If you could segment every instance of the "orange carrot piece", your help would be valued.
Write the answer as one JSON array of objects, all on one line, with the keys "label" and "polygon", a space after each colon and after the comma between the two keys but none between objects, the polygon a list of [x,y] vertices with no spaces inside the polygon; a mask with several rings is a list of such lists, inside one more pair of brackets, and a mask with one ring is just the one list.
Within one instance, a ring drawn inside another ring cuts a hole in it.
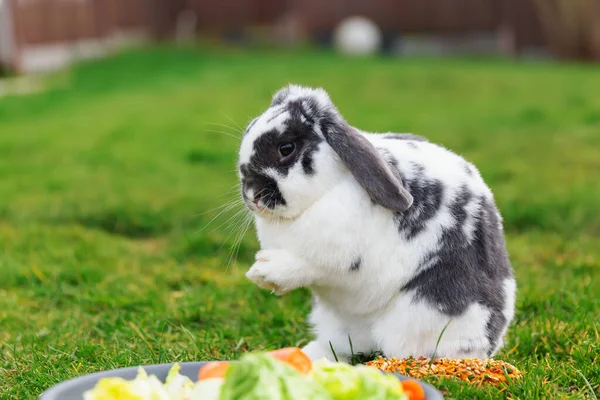
[{"label": "orange carrot piece", "polygon": [[229,363],[224,361],[219,362],[211,362],[205,365],[199,370],[198,377],[198,381],[211,378],[224,378],[227,371],[229,367]]},{"label": "orange carrot piece", "polygon": [[284,348],[269,352],[268,354],[277,359],[290,365],[296,369],[303,374],[307,374],[311,371],[312,367],[312,362],[310,358],[299,348],[295,347],[290,347],[288,348]]},{"label": "orange carrot piece", "polygon": [[425,395],[424,390],[420,384],[416,381],[412,380],[406,380],[401,382],[404,392],[407,393],[409,400],[425,400]]}]

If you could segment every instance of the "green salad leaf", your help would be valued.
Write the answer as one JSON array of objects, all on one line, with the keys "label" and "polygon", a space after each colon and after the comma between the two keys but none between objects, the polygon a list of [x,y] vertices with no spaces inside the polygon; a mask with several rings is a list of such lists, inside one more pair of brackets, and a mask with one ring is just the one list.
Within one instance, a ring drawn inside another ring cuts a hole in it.
[{"label": "green salad leaf", "polygon": [[210,378],[197,382],[189,395],[189,399],[194,400],[221,400],[221,389],[223,385],[224,380],[219,378]]},{"label": "green salad leaf", "polygon": [[237,400],[242,398],[249,400],[261,400],[265,399],[276,400],[302,400],[306,399],[321,400],[333,400],[332,395],[322,386],[308,376],[303,375],[292,367],[275,359],[267,354],[257,353],[244,355],[238,363],[232,363],[228,371],[226,380],[221,388],[220,400]]},{"label": "green salad leaf", "polygon": [[382,400],[403,400],[407,398],[398,379],[391,375],[382,373],[374,368],[363,366],[354,366],[344,363],[334,363],[324,360],[314,362],[311,377],[325,388],[333,396],[333,400],[365,399]]},{"label": "green salad leaf", "polygon": [[357,397],[361,389],[361,384],[360,379],[355,369],[351,365],[342,363],[335,363],[324,361],[317,361],[313,363],[313,368],[311,372],[311,376],[314,380],[322,385],[332,395],[334,400],[341,399],[352,399]]}]

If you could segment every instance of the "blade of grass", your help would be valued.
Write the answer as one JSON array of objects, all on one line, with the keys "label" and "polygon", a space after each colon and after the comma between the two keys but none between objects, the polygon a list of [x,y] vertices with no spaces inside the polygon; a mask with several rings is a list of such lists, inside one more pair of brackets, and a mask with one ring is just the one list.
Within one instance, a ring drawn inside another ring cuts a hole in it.
[{"label": "blade of grass", "polygon": [[439,344],[444,333],[447,328],[452,321],[452,319],[450,319],[446,325],[444,327],[440,333],[440,335],[438,337],[435,348],[430,360],[428,370],[430,370],[432,366],[434,359],[436,358],[439,345]]},{"label": "blade of grass", "polygon": [[351,355],[350,362],[353,366],[354,365],[357,363],[357,358],[354,352],[353,345],[350,335],[348,335],[348,339],[350,348]]},{"label": "blade of grass", "polygon": [[576,370],[576,371],[583,379],[586,385],[590,392],[592,397],[596,400],[598,400],[598,398],[593,388],[588,380],[585,376],[580,370]]},{"label": "blade of grass", "polygon": [[335,362],[339,362],[339,360],[335,351],[331,342],[330,340],[329,342],[330,348],[333,354],[334,358],[337,361]]}]

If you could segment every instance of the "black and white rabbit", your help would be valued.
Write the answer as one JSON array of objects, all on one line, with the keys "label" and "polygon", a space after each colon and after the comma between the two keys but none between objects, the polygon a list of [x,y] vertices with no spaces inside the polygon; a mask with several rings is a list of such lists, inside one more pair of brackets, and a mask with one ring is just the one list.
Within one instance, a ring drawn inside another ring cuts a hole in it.
[{"label": "black and white rabbit", "polygon": [[[332,360],[331,344],[340,358],[350,356],[349,336],[355,353],[381,352],[388,357],[427,356],[487,358],[497,352],[514,314],[516,286],[505,245],[502,222],[491,192],[474,166],[461,157],[418,136],[407,134],[368,134],[347,124],[324,90],[290,85],[276,93],[269,108],[249,124],[241,143],[238,166],[244,202],[255,216],[255,224],[261,248],[246,276],[260,287],[282,294],[300,287],[311,288],[314,298],[310,320],[317,338],[303,349],[313,359],[325,357]],[[436,342],[446,328],[436,349]]]}]

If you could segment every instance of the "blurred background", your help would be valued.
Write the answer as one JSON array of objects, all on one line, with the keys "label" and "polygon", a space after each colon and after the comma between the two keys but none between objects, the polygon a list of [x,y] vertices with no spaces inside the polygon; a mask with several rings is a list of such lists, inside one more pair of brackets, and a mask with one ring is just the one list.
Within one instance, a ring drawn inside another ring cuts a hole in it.
[{"label": "blurred background", "polygon": [[600,4],[595,0],[336,0],[329,1],[311,0],[70,0],[0,0],[0,63],[15,71],[38,71],[57,67],[77,59],[97,56],[132,43],[170,39],[189,40],[196,36],[239,43],[259,42],[293,46],[307,41],[324,45],[331,44],[334,31],[343,18],[358,16],[369,18],[381,32],[380,49],[388,53],[484,53],[518,57],[538,56],[590,60],[600,60]]},{"label": "blurred background", "polygon": [[600,387],[598,324],[600,320],[600,184],[600,0],[0,0],[0,398],[32,399],[49,386],[77,375],[116,367],[163,362],[235,358],[245,351],[307,344],[311,336],[306,320],[311,304],[309,291],[301,289],[279,299],[244,278],[258,248],[250,216],[241,203],[235,166],[242,133],[249,122],[267,108],[275,91],[290,83],[324,87],[349,124],[370,132],[412,132],[449,148],[475,164],[492,190],[503,217],[508,246],[518,283],[517,314],[506,345],[497,358],[509,361],[525,373],[525,379],[501,389],[476,387],[447,380],[432,381],[455,398],[581,398]]}]

